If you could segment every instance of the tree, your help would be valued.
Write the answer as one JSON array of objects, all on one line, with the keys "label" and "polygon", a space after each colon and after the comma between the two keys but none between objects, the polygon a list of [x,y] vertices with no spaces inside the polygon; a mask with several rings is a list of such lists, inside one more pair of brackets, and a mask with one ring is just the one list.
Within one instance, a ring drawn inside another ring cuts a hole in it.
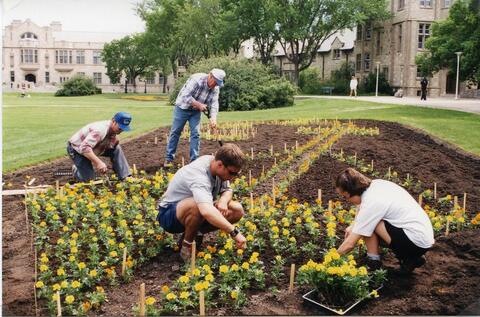
[{"label": "tree", "polygon": [[133,82],[134,92],[136,92],[136,79],[138,76],[142,76],[155,70],[155,65],[149,60],[149,56],[145,39],[146,39],[145,34],[141,33],[130,36],[127,36],[119,40],[113,40],[112,42],[105,44],[102,53],[102,58],[106,63],[107,73],[112,83],[118,83],[121,77],[122,73],[126,75],[127,81]]},{"label": "tree", "polygon": [[459,51],[463,52],[460,67],[460,79],[472,81],[474,83],[480,83],[480,15],[477,0],[459,0],[454,2],[450,9],[448,18],[440,22],[434,22],[432,26],[432,34],[425,44],[427,52],[417,55],[416,62],[422,75],[427,76],[444,68],[449,68],[451,72],[455,72],[457,67],[457,57],[455,53]]},{"label": "tree", "polygon": [[379,20],[387,18],[390,15],[386,8],[386,0],[292,0],[288,1],[282,0],[275,0],[278,6],[277,17],[278,21],[276,26],[277,37],[286,55],[286,57],[294,66],[294,79],[297,84],[299,72],[310,66],[320,47],[325,40],[336,32],[347,28],[351,28],[360,23],[364,23],[369,20]]}]

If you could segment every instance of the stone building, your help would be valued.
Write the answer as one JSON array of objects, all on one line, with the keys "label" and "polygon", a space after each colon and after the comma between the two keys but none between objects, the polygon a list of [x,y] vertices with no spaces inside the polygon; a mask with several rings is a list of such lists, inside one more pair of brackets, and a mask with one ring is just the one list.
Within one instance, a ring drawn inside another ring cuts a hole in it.
[{"label": "stone building", "polygon": [[[376,72],[376,67],[385,74],[391,86],[397,89],[402,88],[405,96],[419,96],[421,75],[417,70],[414,57],[425,50],[425,42],[430,35],[432,22],[448,18],[448,12],[453,0],[389,0],[389,7],[393,17],[385,22],[372,22],[357,26],[354,54],[356,75],[361,80],[371,72]],[[455,93],[455,76],[448,75],[448,70],[442,70],[429,79],[428,96],[441,96]]]},{"label": "stone building", "polygon": [[[346,29],[331,36],[324,41],[318,50],[316,55],[310,66],[318,69],[322,80],[327,80],[331,78],[332,71],[337,70],[345,62],[349,63],[353,66],[354,59],[352,54],[354,48],[353,46],[355,33],[351,30]],[[273,63],[278,66],[282,73],[282,75],[288,78],[293,78],[294,66],[287,58],[284,51],[278,43],[274,52]]]},{"label": "stone building", "polygon": [[[92,78],[96,85],[106,92],[115,92],[124,91],[125,78],[121,80],[121,84],[112,85],[106,71],[105,63],[101,60],[101,54],[104,44],[127,35],[119,33],[82,32],[72,32],[62,31],[62,25],[58,22],[53,22],[48,26],[41,27],[27,19],[26,21],[15,20],[5,27],[3,34],[3,58],[2,63],[3,87],[4,91],[25,89],[29,91],[56,91],[62,83],[77,74],[81,74]],[[144,81],[137,77],[137,92],[143,92],[145,88],[149,92],[159,92],[163,90],[164,80],[162,74],[156,73],[154,78]],[[174,77],[170,75],[165,86],[173,87]],[[133,90],[132,82],[127,85],[129,91]]]}]

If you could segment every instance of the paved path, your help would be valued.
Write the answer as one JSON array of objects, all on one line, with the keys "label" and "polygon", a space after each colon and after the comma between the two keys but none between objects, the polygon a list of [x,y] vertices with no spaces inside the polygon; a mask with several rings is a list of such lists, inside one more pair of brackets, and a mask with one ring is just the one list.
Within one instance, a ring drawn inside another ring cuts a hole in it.
[{"label": "paved path", "polygon": [[392,104],[409,105],[422,107],[437,108],[448,109],[480,114],[480,99],[461,99],[455,100],[454,97],[447,97],[429,98],[425,101],[421,101],[419,97],[408,97],[398,98],[391,96],[381,96],[377,97],[373,96],[360,96],[355,98],[346,96],[295,96],[298,98],[315,98],[338,99],[346,99],[364,101]]}]

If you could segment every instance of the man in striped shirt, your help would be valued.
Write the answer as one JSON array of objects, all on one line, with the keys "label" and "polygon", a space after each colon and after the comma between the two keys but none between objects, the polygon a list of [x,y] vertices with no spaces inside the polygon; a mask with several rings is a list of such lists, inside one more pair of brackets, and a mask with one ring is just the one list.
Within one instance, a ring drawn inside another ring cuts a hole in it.
[{"label": "man in striped shirt", "polygon": [[200,128],[201,112],[208,111],[210,120],[209,124],[211,129],[216,129],[216,120],[219,107],[219,87],[223,87],[225,74],[223,70],[215,68],[211,70],[209,74],[201,73],[192,74],[180,91],[176,99],[172,125],[167,146],[164,167],[170,167],[175,156],[180,136],[187,121],[189,122],[190,132],[190,160],[191,162],[198,158],[200,146]]},{"label": "man in striped shirt", "polygon": [[86,182],[95,178],[95,171],[102,174],[107,172],[107,166],[98,156],[100,155],[110,157],[115,172],[120,180],[124,179],[130,175],[130,168],[118,140],[117,135],[124,131],[131,131],[130,124],[132,119],[131,114],[124,112],[119,112],[110,120],[100,121],[88,124],[81,129],[70,138],[67,145],[67,152],[74,163],[73,172],[73,176],[79,181]]}]

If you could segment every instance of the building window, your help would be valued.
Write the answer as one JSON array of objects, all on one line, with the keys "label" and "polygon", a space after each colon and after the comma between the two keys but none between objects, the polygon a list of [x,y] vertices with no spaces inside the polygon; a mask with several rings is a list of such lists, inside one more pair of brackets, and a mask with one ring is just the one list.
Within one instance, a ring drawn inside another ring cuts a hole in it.
[{"label": "building window", "polygon": [[340,59],[341,55],[341,53],[340,49],[334,49],[333,52],[333,59]]},{"label": "building window", "polygon": [[37,35],[33,34],[35,33],[30,32],[26,32],[21,35],[21,39],[36,39],[34,40],[38,39]]},{"label": "building window", "polygon": [[94,72],[93,75],[93,80],[95,84],[101,84],[102,82],[102,73],[98,72]]},{"label": "building window", "polygon": [[34,63],[38,63],[38,50],[28,49],[22,49],[21,52],[21,63],[31,64]]},{"label": "building window", "polygon": [[432,6],[432,0],[420,0],[420,7],[426,7],[431,8]]},{"label": "building window", "polygon": [[10,66],[13,67],[14,67],[14,55],[10,55]]},{"label": "building window", "polygon": [[363,29],[363,25],[359,24],[357,26],[357,34],[356,39],[357,41],[361,41],[362,40],[363,32],[362,33]]},{"label": "building window", "polygon": [[66,50],[56,50],[55,63],[58,64],[72,64],[72,51]]},{"label": "building window", "polygon": [[372,34],[372,24],[371,22],[367,22],[367,23],[365,27],[365,39],[367,40],[371,40]]},{"label": "building window", "polygon": [[418,48],[420,49],[424,49],[426,40],[429,38],[430,34],[430,24],[424,23],[419,23],[418,38]]},{"label": "building window", "polygon": [[357,72],[361,71],[362,62],[362,58],[361,54],[357,54],[356,57],[356,70]]},{"label": "building window", "polygon": [[443,8],[449,8],[451,4],[451,0],[443,0]]},{"label": "building window", "polygon": [[369,71],[370,69],[370,53],[365,53],[364,56],[364,71]]},{"label": "building window", "polygon": [[403,10],[405,6],[405,0],[398,0],[398,10]]},{"label": "building window", "polygon": [[68,79],[69,81],[69,77],[62,77],[61,75],[60,79],[60,83],[63,83],[67,81]]},{"label": "building window", "polygon": [[418,68],[417,66],[416,71],[416,76],[417,78],[421,78],[422,76],[419,66]]},{"label": "building window", "polygon": [[164,80],[165,78],[162,73],[159,73],[159,84],[162,85],[164,84]]},{"label": "building window", "polygon": [[382,53],[381,38],[381,32],[379,31],[377,31],[376,38],[376,54],[379,55]]},{"label": "building window", "polygon": [[94,51],[93,54],[93,64],[100,64],[102,63],[101,56],[101,51]]},{"label": "building window", "polygon": [[77,50],[76,53],[76,63],[79,64],[85,64],[85,51],[83,50]]},{"label": "building window", "polygon": [[11,82],[15,82],[15,72],[14,71],[10,71],[10,80]]},{"label": "building window", "polygon": [[398,27],[398,41],[397,52],[400,52],[402,47],[403,31],[402,24],[399,24]]},{"label": "building window", "polygon": [[50,77],[49,72],[45,72],[45,83],[49,83],[50,81]]},{"label": "building window", "polygon": [[85,76],[85,72],[77,72],[77,76]]},{"label": "building window", "polygon": [[388,67],[384,66],[382,69],[382,72],[386,80],[387,79],[388,81],[388,75],[389,75],[388,71]]}]

